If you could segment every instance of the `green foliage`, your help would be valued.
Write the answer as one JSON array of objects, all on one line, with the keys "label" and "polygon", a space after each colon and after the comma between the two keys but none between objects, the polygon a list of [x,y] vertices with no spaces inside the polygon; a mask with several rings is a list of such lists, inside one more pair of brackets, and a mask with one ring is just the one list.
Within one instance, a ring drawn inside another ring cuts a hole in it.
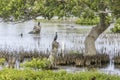
[{"label": "green foliage", "polygon": [[4,58],[0,58],[0,64],[4,64],[5,60]]},{"label": "green foliage", "polygon": [[96,80],[120,80],[120,76],[113,76],[102,73],[100,73],[96,71],[81,72],[75,73],[67,73],[67,72],[63,70],[57,72],[51,71],[47,71],[49,70],[45,71],[45,70],[43,71],[26,70],[21,70],[11,69],[3,69],[5,70],[1,70],[0,73],[0,80],[92,80],[93,76],[94,78],[95,76]]},{"label": "green foliage", "polygon": [[47,58],[40,59],[36,58],[34,58],[30,61],[26,62],[20,65],[22,66],[32,68],[36,70],[37,69],[48,69],[50,65],[50,61],[47,60]]},{"label": "green foliage", "polygon": [[118,19],[117,20],[115,24],[114,28],[111,28],[111,31],[115,33],[120,33],[120,18]]},{"label": "green foliage", "polygon": [[116,23],[120,24],[120,18],[116,20]]},{"label": "green foliage", "polygon": [[79,18],[76,22],[77,24],[84,25],[95,25],[99,23],[99,18],[97,17],[91,19],[89,18],[81,18],[83,17]]},{"label": "green foliage", "polygon": [[96,12],[100,12],[98,11],[104,6],[99,6],[100,2],[103,1],[106,6],[105,7],[111,10],[114,14],[115,15],[118,17],[120,16],[120,10],[119,6],[120,2],[119,0],[112,1],[114,0],[0,0],[1,4],[0,2],[0,18],[1,18],[6,21],[12,21],[27,20],[34,19],[38,16],[42,16],[46,18],[46,19],[50,19],[54,16],[58,16],[60,18],[65,17],[63,16],[68,17],[73,16],[77,17],[81,17],[82,16],[84,18],[91,18],[91,16],[93,16]]},{"label": "green foliage", "polygon": [[115,17],[116,15],[116,18],[120,18],[120,7],[119,9],[120,5],[120,0],[110,0],[110,6],[114,14]]},{"label": "green foliage", "polygon": [[41,10],[43,10],[44,4],[43,5],[43,0],[3,0],[5,1],[1,0],[0,0],[1,4],[0,2],[0,17],[4,19],[6,21],[17,21],[23,19],[27,20],[28,19],[35,17],[37,17],[35,16],[41,13],[40,9]]},{"label": "green foliage", "polygon": [[79,54],[79,51],[76,51],[72,50],[68,52],[71,54]]}]

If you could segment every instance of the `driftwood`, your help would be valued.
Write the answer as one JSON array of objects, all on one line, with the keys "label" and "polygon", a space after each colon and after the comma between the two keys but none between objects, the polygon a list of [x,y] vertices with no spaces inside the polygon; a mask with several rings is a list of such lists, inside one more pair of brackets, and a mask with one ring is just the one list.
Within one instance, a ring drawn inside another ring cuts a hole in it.
[{"label": "driftwood", "polygon": [[59,43],[57,41],[53,41],[52,44],[52,50],[48,59],[51,63],[51,66],[54,66],[52,67],[56,66],[55,61],[56,54],[58,53]]},{"label": "driftwood", "polygon": [[9,56],[8,59],[8,68],[14,68],[16,61],[16,57],[14,56]]}]

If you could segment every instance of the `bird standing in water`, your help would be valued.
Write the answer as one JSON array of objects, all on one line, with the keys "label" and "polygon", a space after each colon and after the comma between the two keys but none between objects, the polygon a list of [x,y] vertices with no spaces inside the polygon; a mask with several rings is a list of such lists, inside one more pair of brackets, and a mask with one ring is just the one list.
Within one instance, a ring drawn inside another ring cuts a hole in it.
[{"label": "bird standing in water", "polygon": [[40,22],[38,22],[38,26],[40,26]]},{"label": "bird standing in water", "polygon": [[56,41],[58,37],[57,32],[56,33],[54,39],[54,41]]},{"label": "bird standing in water", "polygon": [[41,28],[40,23],[39,21],[37,26],[34,26],[33,30],[28,33],[30,34],[39,34],[41,32]]}]

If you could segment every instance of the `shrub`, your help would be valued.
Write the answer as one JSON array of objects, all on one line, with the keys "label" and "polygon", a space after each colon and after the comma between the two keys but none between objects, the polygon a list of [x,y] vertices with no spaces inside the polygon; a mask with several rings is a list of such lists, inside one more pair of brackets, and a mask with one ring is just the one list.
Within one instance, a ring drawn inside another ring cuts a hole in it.
[{"label": "shrub", "polygon": [[32,68],[36,70],[37,69],[47,69],[50,65],[50,61],[47,60],[47,58],[40,59],[36,58],[34,58],[30,61],[26,62],[22,64],[21,65],[21,66],[26,67]]},{"label": "shrub", "polygon": [[120,18],[118,19],[117,19],[115,24],[113,29],[112,27],[111,30],[111,31],[115,33],[120,33]]},{"label": "shrub", "polygon": [[87,18],[81,18],[83,17],[79,18],[76,22],[76,24],[85,25],[95,25],[99,23],[99,18],[97,17],[91,18],[93,19]]},{"label": "shrub", "polygon": [[0,58],[0,65],[3,65],[5,61],[5,59],[4,58]]},{"label": "shrub", "polygon": [[89,71],[83,72],[71,73],[67,73],[67,72],[63,70],[55,72],[53,71],[48,70],[38,71],[33,70],[29,69],[22,70],[10,69],[3,69],[5,70],[1,70],[0,73],[0,80],[92,80],[93,76],[94,78],[95,76],[96,80],[120,80],[120,76],[111,75],[103,74],[105,73],[100,73],[96,71]]}]

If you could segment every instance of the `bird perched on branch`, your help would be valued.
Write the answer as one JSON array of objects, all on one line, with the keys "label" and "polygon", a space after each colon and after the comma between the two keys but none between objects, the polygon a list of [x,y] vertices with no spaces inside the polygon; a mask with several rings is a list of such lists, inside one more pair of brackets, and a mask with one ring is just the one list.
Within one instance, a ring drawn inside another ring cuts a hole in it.
[{"label": "bird perched on branch", "polygon": [[59,42],[57,42],[58,35],[56,31],[54,39],[52,43],[52,49],[56,48],[57,50],[59,46]]},{"label": "bird perched on branch", "polygon": [[58,37],[57,32],[55,34],[54,41],[56,41]]},{"label": "bird perched on branch", "polygon": [[23,37],[23,33],[21,33],[20,36]]},{"label": "bird perched on branch", "polygon": [[40,26],[40,22],[38,22],[38,26]]}]

